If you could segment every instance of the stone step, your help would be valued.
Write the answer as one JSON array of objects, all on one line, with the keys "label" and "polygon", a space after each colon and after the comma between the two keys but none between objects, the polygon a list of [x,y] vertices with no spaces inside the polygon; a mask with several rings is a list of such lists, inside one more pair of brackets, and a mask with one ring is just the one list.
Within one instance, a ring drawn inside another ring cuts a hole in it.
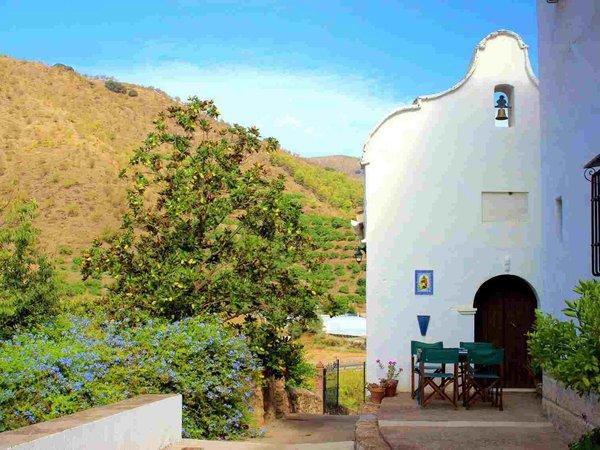
[{"label": "stone step", "polygon": [[247,449],[250,450],[336,450],[350,450],[354,449],[354,441],[316,443],[296,444],[265,444],[254,442],[220,441],[208,440],[184,439],[179,442],[166,448],[165,450],[239,450]]}]

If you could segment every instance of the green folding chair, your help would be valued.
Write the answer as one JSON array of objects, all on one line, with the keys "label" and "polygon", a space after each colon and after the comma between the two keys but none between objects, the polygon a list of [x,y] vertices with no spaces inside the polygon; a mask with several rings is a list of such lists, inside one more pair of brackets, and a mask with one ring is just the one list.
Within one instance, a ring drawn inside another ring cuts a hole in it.
[{"label": "green folding chair", "polygon": [[476,349],[469,351],[467,369],[465,372],[465,382],[463,392],[463,404],[468,409],[479,399],[485,402],[489,401],[501,411],[503,410],[503,377],[504,349],[493,349]]},{"label": "green folding chair", "polygon": [[[426,348],[421,350],[419,365],[419,373],[420,377],[419,388],[419,402],[422,407],[426,406],[433,396],[437,394],[441,398],[446,400],[453,404],[456,410],[458,406],[457,399],[457,394],[458,388],[457,384],[458,378],[459,352],[459,348],[445,349]],[[432,364],[440,365],[445,369],[434,371],[427,371],[425,367]],[[453,387],[452,397],[449,396],[446,390],[449,386]],[[446,365],[453,365],[453,372],[446,371]],[[431,387],[433,391],[425,395],[425,387]]]},{"label": "green folding chair", "polygon": [[467,350],[471,350],[476,349],[474,350],[483,349],[493,349],[494,347],[492,343],[486,342],[462,342],[461,340],[459,347]]},{"label": "green folding chair", "polygon": [[[415,375],[419,375],[419,369],[416,364],[416,359],[418,354],[420,350],[427,348],[435,348],[439,349],[443,348],[443,342],[430,343],[426,343],[418,341],[411,341],[411,398],[414,399],[417,393],[418,387],[415,387]],[[441,370],[442,368],[440,364],[432,365],[431,364],[426,367],[427,370]]]},{"label": "green folding chair", "polygon": [[[472,350],[483,349],[493,349],[494,347],[492,343],[486,342],[466,342],[460,341],[459,347],[468,351]],[[459,399],[461,399],[464,390],[466,365],[468,364],[466,360],[459,368]]]}]

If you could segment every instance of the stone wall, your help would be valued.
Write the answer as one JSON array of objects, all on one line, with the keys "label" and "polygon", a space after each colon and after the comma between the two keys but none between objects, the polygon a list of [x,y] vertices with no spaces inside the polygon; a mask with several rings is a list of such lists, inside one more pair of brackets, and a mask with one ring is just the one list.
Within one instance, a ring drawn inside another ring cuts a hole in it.
[{"label": "stone wall", "polygon": [[323,402],[321,396],[307,389],[299,388],[292,388],[289,392],[291,407],[293,413],[314,414],[323,414]]},{"label": "stone wall", "polygon": [[542,405],[544,413],[559,431],[567,440],[572,441],[577,439],[588,430],[600,426],[600,398],[596,395],[590,395],[580,396],[575,391],[565,388],[563,384],[544,374],[543,379],[543,392]]}]

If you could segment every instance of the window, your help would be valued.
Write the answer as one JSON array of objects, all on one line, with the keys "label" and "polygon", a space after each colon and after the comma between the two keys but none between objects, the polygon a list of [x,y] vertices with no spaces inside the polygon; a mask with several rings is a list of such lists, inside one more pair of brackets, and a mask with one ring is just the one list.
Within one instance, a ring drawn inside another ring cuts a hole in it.
[{"label": "window", "polygon": [[494,93],[494,122],[496,127],[503,128],[514,126],[514,90],[512,86],[503,84],[495,86]]},{"label": "window", "polygon": [[528,192],[482,192],[482,222],[524,222],[528,221]]},{"label": "window", "polygon": [[557,238],[561,243],[563,239],[563,204],[562,197],[557,197],[555,200],[555,210],[556,228]]}]

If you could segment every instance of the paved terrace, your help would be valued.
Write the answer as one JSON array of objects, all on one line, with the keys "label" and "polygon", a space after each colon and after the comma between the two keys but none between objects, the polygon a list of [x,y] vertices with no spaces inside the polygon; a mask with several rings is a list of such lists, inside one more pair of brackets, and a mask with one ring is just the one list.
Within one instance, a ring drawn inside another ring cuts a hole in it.
[{"label": "paved terrace", "polygon": [[483,403],[478,403],[469,410],[461,407],[456,411],[449,403],[434,399],[426,408],[420,408],[407,392],[392,398],[385,398],[377,414],[380,432],[393,449],[426,449],[430,450],[441,449],[447,450],[454,449],[468,450],[481,449],[497,449],[510,450],[514,449],[549,450],[569,448],[567,444],[541,413],[541,401],[532,393],[504,393],[504,412]]}]

